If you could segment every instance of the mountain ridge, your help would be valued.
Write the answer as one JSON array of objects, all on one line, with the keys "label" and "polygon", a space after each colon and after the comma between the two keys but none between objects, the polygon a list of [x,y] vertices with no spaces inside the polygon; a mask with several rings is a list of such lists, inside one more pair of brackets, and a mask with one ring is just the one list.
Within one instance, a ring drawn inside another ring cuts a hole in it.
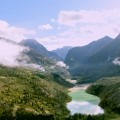
[{"label": "mountain ridge", "polygon": [[65,58],[68,52],[71,48],[74,48],[70,46],[65,46],[61,48],[57,48],[56,50],[51,50],[56,53],[61,57],[63,58],[61,59],[65,59]]},{"label": "mountain ridge", "polygon": [[19,43],[22,45],[29,47],[40,54],[45,56],[49,58],[50,59],[57,61],[62,61],[62,58],[55,53],[47,50],[45,47],[36,40],[34,39],[26,39],[24,40],[23,40]]},{"label": "mountain ridge", "polygon": [[94,41],[87,45],[80,47],[75,47],[69,50],[69,51],[66,57],[64,63],[65,61],[66,65],[70,66],[70,69],[75,69],[77,66],[77,68],[82,65],[83,66],[84,64],[88,64],[87,63],[88,58],[96,53],[109,43],[109,42],[113,40],[113,39],[107,36],[106,36],[102,38],[101,38],[96,41]]}]

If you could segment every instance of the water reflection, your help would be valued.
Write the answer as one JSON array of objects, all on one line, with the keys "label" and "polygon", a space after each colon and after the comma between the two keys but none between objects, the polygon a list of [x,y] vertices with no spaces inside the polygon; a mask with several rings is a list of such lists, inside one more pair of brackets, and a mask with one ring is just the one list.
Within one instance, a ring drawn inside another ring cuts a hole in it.
[{"label": "water reflection", "polygon": [[68,94],[72,97],[72,101],[68,103],[67,102],[67,107],[71,112],[72,115],[76,113],[87,114],[95,115],[99,114],[103,114],[104,112],[104,110],[98,105],[100,101],[99,97],[89,94],[85,92],[85,89],[81,88],[83,89],[79,88],[80,89],[76,88],[78,89],[73,88],[72,92],[71,92]]},{"label": "water reflection", "polygon": [[104,112],[102,108],[101,108],[97,105],[92,104],[88,102],[80,102],[76,101],[72,101],[67,104],[67,108],[71,111],[71,115],[74,115],[75,113],[88,114],[86,115],[90,114],[92,115],[103,114]]}]

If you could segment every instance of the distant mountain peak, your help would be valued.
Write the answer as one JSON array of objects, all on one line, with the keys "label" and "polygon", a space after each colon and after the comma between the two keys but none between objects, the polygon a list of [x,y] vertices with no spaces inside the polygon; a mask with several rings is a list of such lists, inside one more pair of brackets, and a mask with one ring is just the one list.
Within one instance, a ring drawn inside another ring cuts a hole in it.
[{"label": "distant mountain peak", "polygon": [[65,58],[68,52],[72,47],[70,46],[65,46],[61,48],[58,48],[55,50],[52,51],[56,53],[61,57],[63,58],[61,59],[65,59]]},{"label": "distant mountain peak", "polygon": [[56,61],[60,61],[63,59],[56,54],[56,53],[49,51],[40,43],[38,41],[34,39],[27,39],[23,40],[19,43],[25,46],[27,46],[33,50],[37,53],[49,58]]},{"label": "distant mountain peak", "polygon": [[29,42],[39,43],[37,40],[33,39],[23,39],[22,42],[26,41]]},{"label": "distant mountain peak", "polygon": [[28,46],[34,49],[37,49],[41,50],[41,49],[45,51],[47,51],[45,47],[36,40],[34,39],[25,39],[21,41],[20,44],[27,46]]},{"label": "distant mountain peak", "polygon": [[22,44],[26,44],[26,45],[31,44],[34,45],[32,44],[38,45],[43,47],[45,47],[36,40],[34,39],[25,39],[20,42]]},{"label": "distant mountain peak", "polygon": [[105,38],[112,38],[108,36],[104,36],[106,37],[102,37]]}]

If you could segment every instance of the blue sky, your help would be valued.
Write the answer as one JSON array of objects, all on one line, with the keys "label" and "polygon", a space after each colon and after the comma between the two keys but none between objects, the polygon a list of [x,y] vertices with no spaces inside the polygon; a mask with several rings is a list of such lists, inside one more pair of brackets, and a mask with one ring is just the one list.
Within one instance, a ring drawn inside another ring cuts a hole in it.
[{"label": "blue sky", "polygon": [[120,5],[120,1],[118,0],[18,0],[0,0],[0,36],[8,38],[19,42],[22,39],[30,38],[34,38],[37,40],[50,50],[65,46],[81,46],[87,44],[92,41],[98,39],[107,35],[114,38],[115,37],[119,34],[120,30],[120,14],[119,16],[120,11],[119,7]]}]

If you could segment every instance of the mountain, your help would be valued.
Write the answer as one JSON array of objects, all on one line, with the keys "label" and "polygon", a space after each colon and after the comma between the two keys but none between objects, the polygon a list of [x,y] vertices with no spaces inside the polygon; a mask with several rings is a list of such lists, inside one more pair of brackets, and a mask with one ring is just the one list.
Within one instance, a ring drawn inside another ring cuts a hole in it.
[{"label": "mountain", "polygon": [[30,62],[34,63],[35,64],[40,65],[45,71],[49,73],[49,72],[52,73],[59,74],[62,78],[67,79],[71,77],[69,73],[66,69],[67,68],[62,67],[57,64],[59,60],[60,62],[61,60],[61,59],[56,53],[49,51],[42,45],[35,40],[31,39],[26,39],[28,40],[24,40],[20,43],[21,45],[29,47],[30,50],[24,54],[27,54],[29,56],[30,60]]},{"label": "mountain", "polygon": [[[70,79],[70,73],[66,70],[66,66],[62,66],[58,63],[60,62],[64,64],[62,61],[58,61],[51,59],[50,58],[46,56],[49,51],[47,51],[45,47],[39,44],[34,40],[27,41],[27,43],[25,41],[24,43],[25,45],[21,44],[24,42],[22,41],[22,43],[17,43],[11,40],[3,38],[1,38],[0,41],[1,50],[0,55],[0,64],[10,66],[17,66],[26,67],[32,69],[36,69],[44,72],[57,74],[61,76],[62,78],[66,79]],[[43,54],[42,54],[39,52],[37,52],[41,50]],[[29,47],[25,44],[27,44],[29,43]],[[6,51],[6,47],[7,49],[9,51]],[[4,50],[4,54],[3,56],[3,52]],[[35,47],[36,46],[38,47]],[[51,52],[50,53],[51,55]],[[45,53],[45,56],[44,54]]]},{"label": "mountain", "polygon": [[[68,60],[68,62],[70,66],[70,68],[69,70],[72,75],[78,77],[79,82],[85,82],[83,83],[89,82],[93,82],[99,79],[104,77],[108,77],[119,76],[120,74],[120,46],[120,35],[118,35],[114,40],[110,40],[107,44],[98,48],[97,53],[96,51],[92,53],[92,52],[90,53],[90,49],[83,49],[87,51],[84,52],[83,50],[81,54],[84,53],[83,55],[79,56],[78,58],[76,57],[74,61],[70,63]],[[90,56],[85,56],[84,54],[86,54]],[[89,43],[88,47],[90,45]],[[67,62],[66,64],[68,65]],[[89,54],[87,54],[88,52]],[[75,53],[74,54],[75,56]]]},{"label": "mountain", "polygon": [[49,58],[50,59],[57,61],[61,61],[63,59],[55,53],[47,50],[44,46],[35,40],[33,39],[27,39],[22,41],[21,40],[20,44],[28,47],[40,54],[44,56]]},{"label": "mountain", "polygon": [[[108,76],[106,77],[119,76],[120,74],[120,35],[118,35],[115,39],[108,44],[95,54],[88,59],[88,63],[89,65],[87,67],[87,71],[91,71],[89,70],[93,71],[89,74],[90,76],[88,77],[93,76],[95,76],[92,78],[96,77],[94,78],[97,79],[104,77]],[[86,76],[88,76],[87,74]]]},{"label": "mountain", "polygon": [[106,77],[120,76],[120,35],[117,36],[117,37],[105,46],[99,51],[93,55],[89,57],[87,61],[87,65],[83,66],[85,67],[78,70],[79,69],[76,69],[80,72],[77,74],[75,74],[82,77],[82,81],[91,82],[89,81],[93,82],[101,78]]},{"label": "mountain", "polygon": [[102,49],[95,54],[93,55],[89,58],[89,62],[94,63],[106,63],[107,62],[112,63],[115,59],[120,57],[120,33],[115,39],[108,44]]},{"label": "mountain", "polygon": [[53,50],[53,52],[57,53],[62,59],[66,59],[65,58],[68,52],[72,47],[70,46],[64,46],[66,47],[55,49],[57,50]]},{"label": "mountain", "polygon": [[105,46],[113,40],[113,39],[107,36],[106,36],[102,38],[89,44],[85,46],[79,47],[75,47],[69,50],[69,51],[65,59],[66,66],[67,65],[71,68],[69,69],[74,71],[75,69],[80,67],[84,65],[85,64],[87,64],[87,61],[89,57],[95,54],[99,51]]},{"label": "mountain", "polygon": [[[69,72],[64,68],[66,67],[61,67],[58,63],[58,62],[51,59],[45,55],[38,52],[39,51],[39,47],[41,47],[40,51],[46,51],[46,49],[42,46],[37,45],[35,41],[33,45],[30,41],[29,49],[24,45],[14,42],[8,39],[2,38],[0,40],[1,45],[0,50],[1,50],[0,55],[0,109],[0,120],[35,120],[40,120],[38,119],[45,120],[56,120],[63,119],[67,116],[69,116],[69,112],[70,113],[66,107],[66,103],[70,101],[71,99],[68,95],[68,90],[66,90],[70,87],[74,87],[72,86],[74,85],[68,82],[63,78],[68,78],[69,74]],[[7,62],[7,64],[3,64],[2,62]],[[10,66],[9,67],[9,62],[11,62]],[[33,46],[35,45],[38,47]]]}]

